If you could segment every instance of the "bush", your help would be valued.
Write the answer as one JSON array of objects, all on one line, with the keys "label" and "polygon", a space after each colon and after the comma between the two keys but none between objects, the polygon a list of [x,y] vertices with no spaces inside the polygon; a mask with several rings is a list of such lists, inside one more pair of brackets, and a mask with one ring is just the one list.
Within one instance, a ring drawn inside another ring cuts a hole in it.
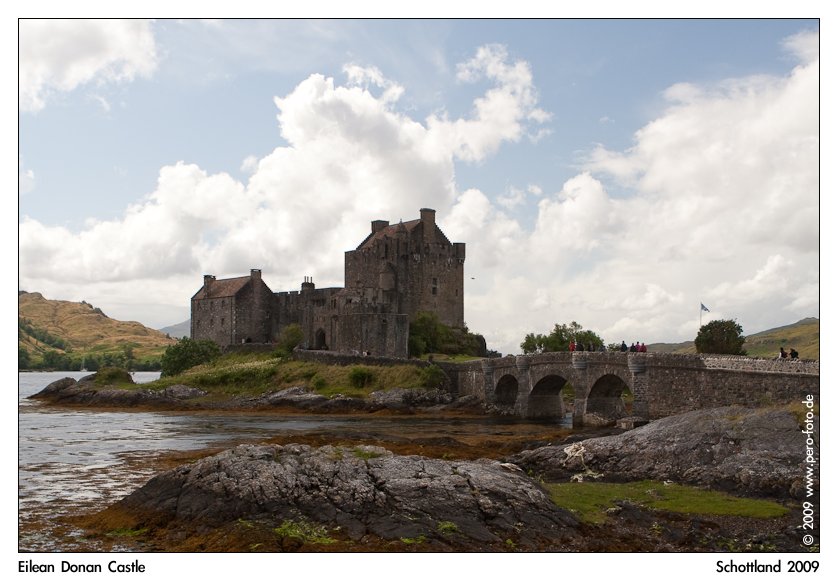
[{"label": "bush", "polygon": [[410,324],[408,342],[408,354],[417,357],[425,353],[460,354],[483,357],[487,352],[485,339],[480,335],[469,332],[465,325],[462,329],[449,327],[441,322],[436,314],[429,312],[419,312]]},{"label": "bush", "polygon": [[95,384],[100,385],[111,385],[121,383],[128,383],[133,384],[134,382],[129,372],[123,369],[115,367],[103,367],[95,373]]},{"label": "bush", "polygon": [[316,374],[310,378],[310,382],[311,386],[315,391],[319,391],[323,389],[327,386],[328,382],[322,377]]},{"label": "bush", "polygon": [[441,386],[445,380],[446,376],[442,369],[435,365],[431,365],[431,366],[421,369],[420,374],[422,386],[429,388],[437,388]]},{"label": "bush", "polygon": [[195,340],[184,337],[176,344],[167,348],[163,355],[161,363],[162,376],[174,376],[188,369],[215,359],[221,354],[218,345],[209,340]]},{"label": "bush", "polygon": [[294,323],[283,328],[277,341],[277,352],[282,356],[291,354],[296,347],[303,341],[303,334],[301,326],[299,324]]},{"label": "bush", "polygon": [[742,334],[742,327],[733,320],[713,320],[700,328],[695,340],[696,349],[698,353],[728,354],[735,355],[744,355],[745,351],[741,348],[746,340]]},{"label": "bush", "polygon": [[350,385],[355,388],[364,388],[373,382],[375,377],[374,373],[370,368],[358,366],[351,369],[348,376]]}]

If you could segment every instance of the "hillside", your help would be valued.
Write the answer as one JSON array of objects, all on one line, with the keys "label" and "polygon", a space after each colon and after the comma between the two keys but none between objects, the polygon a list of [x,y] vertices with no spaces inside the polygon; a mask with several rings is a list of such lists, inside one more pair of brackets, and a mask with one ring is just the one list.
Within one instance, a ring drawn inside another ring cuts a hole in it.
[{"label": "hillside", "polygon": [[173,338],[178,339],[191,336],[191,320],[189,319],[183,322],[165,327],[160,329],[161,332],[168,335]]},{"label": "hillside", "polygon": [[[818,318],[806,318],[793,324],[774,328],[747,336],[744,346],[746,353],[751,356],[771,357],[778,355],[780,345],[787,350],[794,348],[799,352],[800,358],[811,359],[819,359],[819,344],[820,334]],[[649,351],[686,354],[695,353],[695,346],[693,341],[686,341],[679,343],[655,343],[648,346]]]},{"label": "hillside", "polygon": [[799,352],[801,358],[819,359],[819,345],[820,333],[819,318],[806,318],[794,324],[771,329],[748,336],[745,343],[744,348],[750,356],[776,356],[781,345],[787,350],[793,347]]},{"label": "hillside", "polygon": [[126,322],[111,319],[99,309],[85,302],[74,302],[46,299],[39,293],[19,292],[19,348],[25,349],[35,365],[47,353],[72,356],[73,360],[89,359],[93,362],[104,360],[109,354],[108,361],[117,358],[139,361],[158,360],[166,347],[175,343],[174,339],[169,338],[162,332],[148,328],[137,322]]}]

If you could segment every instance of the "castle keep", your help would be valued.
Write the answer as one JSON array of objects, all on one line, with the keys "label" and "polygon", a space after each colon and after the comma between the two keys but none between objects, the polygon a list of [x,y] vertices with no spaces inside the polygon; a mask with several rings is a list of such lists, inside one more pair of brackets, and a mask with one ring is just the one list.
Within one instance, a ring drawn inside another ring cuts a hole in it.
[{"label": "castle keep", "polygon": [[434,210],[422,208],[419,219],[391,225],[385,220],[372,220],[371,232],[356,249],[345,253],[345,288],[316,288],[311,278],[304,278],[300,291],[274,292],[265,284],[258,269],[252,269],[250,276],[218,280],[212,275],[204,275],[204,284],[191,299],[191,338],[209,339],[223,347],[250,342],[263,343],[274,342],[285,327],[291,324],[300,324],[304,338],[301,347],[309,349],[406,357],[409,325],[419,312],[432,312],[446,325],[459,328],[464,326],[463,293],[465,243],[451,243],[436,224]]}]

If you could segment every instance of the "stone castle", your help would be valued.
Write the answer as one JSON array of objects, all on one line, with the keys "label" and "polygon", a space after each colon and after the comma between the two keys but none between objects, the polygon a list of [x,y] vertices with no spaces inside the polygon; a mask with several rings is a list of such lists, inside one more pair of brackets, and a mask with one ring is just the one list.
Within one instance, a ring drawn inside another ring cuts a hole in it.
[{"label": "stone castle", "polygon": [[310,277],[304,278],[300,291],[273,292],[262,279],[261,270],[252,268],[249,276],[221,279],[205,274],[203,287],[191,298],[191,337],[196,340],[209,339],[223,347],[248,343],[274,343],[284,328],[291,324],[299,324],[303,333],[302,348],[384,356],[407,357],[409,324],[419,312],[435,313],[443,324],[458,328],[464,327],[463,270],[465,258],[465,243],[451,243],[435,222],[435,210],[422,208],[419,219],[391,225],[385,220],[372,220],[371,232],[355,250],[345,252],[345,288],[317,288]]}]

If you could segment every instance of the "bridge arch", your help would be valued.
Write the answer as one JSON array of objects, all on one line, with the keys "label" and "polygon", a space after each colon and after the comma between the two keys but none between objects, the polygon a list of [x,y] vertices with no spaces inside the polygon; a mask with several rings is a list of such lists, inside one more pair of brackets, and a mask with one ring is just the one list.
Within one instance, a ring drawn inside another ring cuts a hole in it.
[{"label": "bridge arch", "polygon": [[[630,385],[619,375],[612,373],[607,373],[596,380],[591,387],[586,400],[585,414],[595,414],[605,419],[614,420],[627,416],[630,412],[631,392]],[[627,407],[627,400],[630,405]]]},{"label": "bridge arch", "polygon": [[504,374],[498,381],[495,388],[494,401],[497,406],[503,408],[513,408],[517,400],[519,385],[518,379],[513,374]]},{"label": "bridge arch", "polygon": [[529,396],[527,416],[534,418],[559,418],[563,417],[565,412],[562,395],[562,388],[566,385],[568,381],[565,377],[558,374],[548,374],[535,383]]}]

